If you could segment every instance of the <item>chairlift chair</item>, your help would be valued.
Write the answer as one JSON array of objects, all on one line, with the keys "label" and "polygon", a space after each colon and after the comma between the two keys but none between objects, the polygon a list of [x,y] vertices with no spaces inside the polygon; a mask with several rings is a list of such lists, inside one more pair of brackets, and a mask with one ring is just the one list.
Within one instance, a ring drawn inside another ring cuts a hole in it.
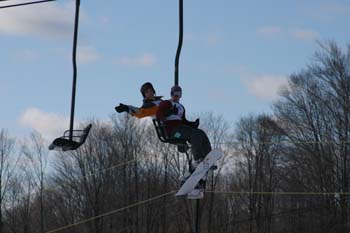
[{"label": "chairlift chair", "polygon": [[84,143],[87,138],[92,127],[92,124],[90,124],[86,126],[84,130],[73,130],[73,134],[71,136],[70,134],[70,130],[65,131],[63,136],[55,139],[50,145],[48,150],[59,150],[63,151],[74,150],[78,149]]},{"label": "chairlift chair", "polygon": [[49,150],[60,150],[65,151],[78,149],[85,141],[91,129],[92,125],[90,124],[86,126],[84,130],[74,130],[74,123],[75,101],[76,92],[77,70],[77,60],[76,62],[77,54],[77,46],[78,30],[79,18],[80,0],[76,0],[75,17],[74,29],[73,40],[73,49],[72,53],[73,69],[73,76],[72,95],[71,108],[70,125],[70,129],[64,132],[63,136],[55,139],[49,146]]}]

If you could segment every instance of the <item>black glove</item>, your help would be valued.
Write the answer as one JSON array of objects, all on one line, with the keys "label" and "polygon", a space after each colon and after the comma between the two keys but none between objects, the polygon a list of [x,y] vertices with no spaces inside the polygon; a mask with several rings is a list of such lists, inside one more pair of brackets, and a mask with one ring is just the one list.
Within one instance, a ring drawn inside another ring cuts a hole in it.
[{"label": "black glove", "polygon": [[121,103],[120,104],[120,105],[115,107],[115,109],[118,113],[127,112],[129,111],[129,107],[128,106]]},{"label": "black glove", "polygon": [[192,127],[197,129],[199,127],[200,121],[198,117],[193,123],[192,121]]},{"label": "black glove", "polygon": [[198,117],[196,121],[189,121],[188,120],[187,125],[191,127],[191,128],[198,129],[199,124],[199,120]]}]

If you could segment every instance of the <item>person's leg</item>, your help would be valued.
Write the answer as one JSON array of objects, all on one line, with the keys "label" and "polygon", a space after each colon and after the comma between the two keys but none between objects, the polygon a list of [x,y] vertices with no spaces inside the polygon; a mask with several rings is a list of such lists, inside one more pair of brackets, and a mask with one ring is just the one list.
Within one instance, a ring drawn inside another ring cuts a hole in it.
[{"label": "person's leg", "polygon": [[195,169],[198,165],[207,155],[211,150],[211,145],[209,140],[206,134],[203,130],[199,129],[197,129],[187,126],[182,126],[175,128],[172,133],[172,136],[176,138],[188,140],[189,141],[191,145],[191,149],[193,156],[194,161],[192,162],[192,166],[191,170]]},{"label": "person's leg", "polygon": [[[182,126],[175,129],[172,133],[173,137],[178,138],[184,139],[188,140],[191,144],[191,148],[194,160],[192,164],[192,168],[189,169],[193,171],[211,150],[211,145],[209,140],[206,134],[203,130],[197,129],[192,128],[187,126]],[[189,194],[188,198],[203,198],[207,174],[199,181],[199,182],[193,191]],[[185,182],[190,174],[185,177],[183,177],[182,182]]]},{"label": "person's leg", "polygon": [[195,129],[191,127],[187,126],[182,126],[175,128],[172,133],[172,136],[175,138],[184,139],[189,141],[192,147],[192,151],[194,159],[198,161],[198,160],[202,160],[211,150],[211,145],[209,140],[206,134],[203,130],[199,129]]},{"label": "person's leg", "polygon": [[186,140],[190,142],[192,138],[193,130],[191,127],[185,126],[181,126],[174,128],[171,132],[171,136],[174,138],[178,139],[182,139]]},{"label": "person's leg", "polygon": [[[201,131],[202,137],[202,153],[204,156],[204,157],[208,155],[212,150],[211,144],[209,139],[205,132],[203,130],[199,129],[197,129]],[[214,164],[210,169],[211,170],[216,170],[217,168],[218,167]]]},{"label": "person's leg", "polygon": [[[208,137],[204,131],[200,129],[195,129],[195,131],[193,134],[193,136],[199,141],[195,143],[197,144],[198,143],[200,151],[198,154],[199,156],[196,158],[195,159],[197,163],[197,164],[203,160],[210,152],[212,150],[211,145],[211,144]],[[205,186],[208,174],[208,171],[198,183],[193,192],[197,194],[193,196],[197,196],[197,198],[202,198],[204,195]]]},{"label": "person's leg", "polygon": [[211,145],[211,144],[207,135],[203,130],[199,129],[198,130],[200,131],[202,140],[202,153],[206,155],[203,156],[205,156],[212,150]]},{"label": "person's leg", "polygon": [[175,128],[172,132],[172,136],[175,138],[184,139],[188,141],[191,145],[191,151],[193,155],[193,158],[192,165],[190,169],[192,172],[201,160],[203,157],[202,153],[203,154],[201,146],[202,141],[201,136],[198,130],[188,126],[182,126]]},{"label": "person's leg", "polygon": [[206,156],[211,150],[211,145],[209,140],[206,134],[203,130],[199,129],[193,129],[193,131],[191,140],[192,147],[196,147],[195,148],[196,153],[194,153],[194,159],[198,161],[199,160],[203,160]]}]

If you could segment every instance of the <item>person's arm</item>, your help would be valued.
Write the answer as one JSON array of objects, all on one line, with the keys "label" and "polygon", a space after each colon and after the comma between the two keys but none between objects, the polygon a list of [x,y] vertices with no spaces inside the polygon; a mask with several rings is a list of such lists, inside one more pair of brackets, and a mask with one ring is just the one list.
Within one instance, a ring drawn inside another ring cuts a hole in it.
[{"label": "person's arm", "polygon": [[138,118],[142,118],[146,117],[153,116],[157,113],[158,107],[155,103],[151,102],[147,102],[149,103],[144,103],[140,108],[129,105],[126,105],[121,103],[119,106],[115,107],[115,110],[119,113],[126,112],[131,115]]},{"label": "person's arm", "polygon": [[137,112],[131,113],[131,115],[138,118],[142,118],[156,115],[158,110],[158,106],[154,105],[154,106],[146,108],[139,108]]},{"label": "person's arm", "polygon": [[126,112],[130,114],[138,112],[140,108],[132,106],[133,105],[127,105],[120,103],[120,105],[115,107],[115,110],[119,113]]},{"label": "person's arm", "polygon": [[170,101],[162,101],[159,105],[159,107],[156,114],[157,119],[163,121],[165,119],[166,115],[166,113],[170,111],[172,107],[172,105]]}]

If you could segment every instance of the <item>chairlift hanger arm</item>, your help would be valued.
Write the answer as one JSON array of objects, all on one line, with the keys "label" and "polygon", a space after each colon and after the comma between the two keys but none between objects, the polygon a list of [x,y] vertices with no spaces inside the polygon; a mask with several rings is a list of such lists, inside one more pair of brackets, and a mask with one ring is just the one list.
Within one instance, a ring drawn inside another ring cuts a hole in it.
[{"label": "chairlift hanger arm", "polygon": [[74,26],[73,51],[72,54],[73,72],[73,76],[72,93],[71,106],[70,125],[70,140],[72,140],[73,136],[74,123],[75,103],[76,92],[77,72],[77,64],[76,60],[77,44],[78,35],[79,19],[79,14],[80,4],[80,0],[76,0],[75,23]]},{"label": "chairlift hanger arm", "polygon": [[[175,85],[178,86],[179,84],[179,63],[180,57],[183,41],[183,0],[179,0],[179,38],[178,45],[176,53],[175,62]],[[179,145],[186,146],[187,144],[186,140],[183,140],[170,137],[169,136],[167,132],[166,126],[162,125],[160,121],[154,118],[153,122],[156,129],[157,135],[161,142],[169,143]]]},{"label": "chairlift hanger arm", "polygon": [[183,41],[183,0],[179,0],[179,38],[177,50],[175,60],[175,86],[178,86],[179,84],[179,63],[180,57]]}]

